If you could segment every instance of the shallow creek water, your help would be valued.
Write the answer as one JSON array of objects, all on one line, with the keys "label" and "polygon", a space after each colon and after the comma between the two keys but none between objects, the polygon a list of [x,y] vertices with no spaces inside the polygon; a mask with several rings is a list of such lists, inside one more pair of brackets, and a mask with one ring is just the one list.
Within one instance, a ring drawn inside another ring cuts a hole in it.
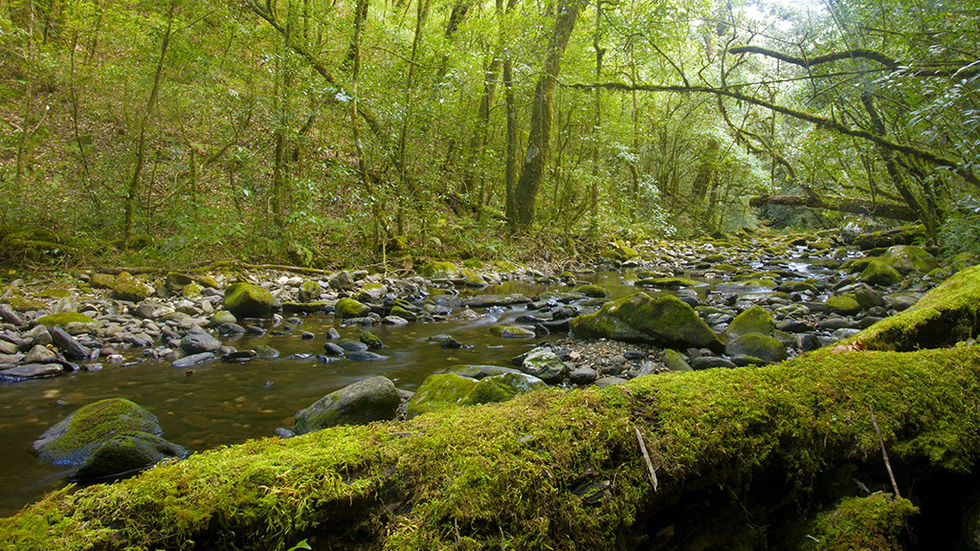
[{"label": "shallow creek water", "polygon": [[[386,343],[383,361],[321,363],[315,359],[289,359],[290,354],[322,354],[326,328],[337,327],[344,337],[356,338],[357,327],[341,327],[332,315],[299,316],[303,324],[292,326],[291,336],[246,337],[225,343],[244,349],[267,343],[281,352],[280,358],[237,364],[217,362],[194,367],[190,372],[171,368],[168,362],[142,359],[141,350],[129,350],[124,364],[106,364],[101,371],[72,373],[56,378],[0,384],[0,454],[5,468],[0,469],[0,516],[10,515],[24,505],[65,484],[66,468],[42,463],[30,451],[31,442],[46,429],[82,405],[113,397],[128,398],[156,414],[165,432],[164,437],[195,452],[272,435],[277,427],[292,428],[292,415],[324,395],[366,377],[383,374],[404,390],[415,390],[427,376],[454,365],[475,364],[509,365],[510,359],[545,339],[505,339],[490,334],[490,325],[511,321],[527,311],[526,307],[478,309],[484,316],[477,320],[412,323],[404,327],[378,326],[369,328]],[[480,294],[521,293],[531,297],[559,287],[519,282],[508,282],[476,292]],[[620,273],[606,272],[578,278],[607,286],[613,298],[638,290],[622,281]],[[473,348],[445,350],[428,340],[431,335],[448,334]],[[302,341],[300,332],[311,331],[317,338]],[[733,289],[727,292],[752,293],[753,289]]]}]

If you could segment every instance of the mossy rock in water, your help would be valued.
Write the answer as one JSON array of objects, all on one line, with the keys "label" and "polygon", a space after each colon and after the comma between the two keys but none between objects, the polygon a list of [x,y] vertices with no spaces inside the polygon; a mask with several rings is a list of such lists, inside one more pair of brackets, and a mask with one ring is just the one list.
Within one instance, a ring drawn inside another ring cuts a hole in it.
[{"label": "mossy rock in water", "polygon": [[8,296],[0,301],[9,305],[13,309],[18,312],[27,312],[31,311],[44,310],[48,307],[46,303],[21,296],[13,295],[15,296]]},{"label": "mossy rock in water", "polygon": [[96,320],[85,314],[74,312],[63,312],[46,315],[41,317],[36,320],[37,325],[66,327],[71,324],[75,323],[82,324],[94,324]]},{"label": "mossy rock in water", "polygon": [[876,257],[867,257],[863,258],[857,258],[848,260],[841,265],[841,269],[846,271],[849,273],[859,273],[866,269],[868,265],[875,261],[880,262],[880,259]]},{"label": "mossy rock in water", "polygon": [[71,476],[72,480],[86,482],[103,481],[122,478],[133,475],[156,464],[162,460],[170,458],[185,458],[190,454],[185,448],[168,441],[157,435],[144,432],[129,432],[116,435],[97,448]]},{"label": "mossy rock in water", "polygon": [[764,289],[774,289],[778,286],[774,279],[758,278],[751,278],[738,281],[738,284],[749,287]]},{"label": "mossy rock in water", "polygon": [[747,309],[736,316],[729,325],[725,331],[725,336],[730,339],[735,338],[750,333],[756,333],[771,336],[775,328],[775,322],[771,314],[765,309],[760,306],[756,305]]},{"label": "mossy rock in water", "polygon": [[72,291],[67,289],[57,288],[49,288],[36,293],[36,297],[37,296],[41,298],[60,299],[67,298],[72,295]]},{"label": "mossy rock in water", "polygon": [[596,313],[575,317],[570,322],[571,329],[577,337],[586,339],[607,338],[617,340],[646,342],[662,344],[707,347],[719,351],[722,347],[719,338],[698,316],[690,305],[671,295],[653,298],[643,293],[638,293],[605,304]]},{"label": "mossy rock in water", "polygon": [[846,294],[835,296],[828,298],[825,304],[830,310],[836,313],[844,315],[852,315],[862,311],[861,305],[853,293],[846,293]]},{"label": "mossy rock in water", "polygon": [[360,342],[366,345],[371,349],[380,349],[386,347],[380,337],[373,333],[364,329],[359,329],[358,334],[358,338]]},{"label": "mossy rock in water", "polygon": [[638,286],[651,287],[674,290],[684,288],[695,287],[703,284],[694,280],[677,277],[660,277],[658,278],[645,278],[634,282]]},{"label": "mossy rock in water", "polygon": [[958,272],[942,284],[929,292],[912,306],[899,314],[887,318],[847,340],[844,344],[857,343],[870,349],[903,351],[929,347],[948,346],[977,336],[980,331],[980,265]]},{"label": "mossy rock in water", "polygon": [[60,465],[81,465],[97,448],[117,435],[130,432],[142,432],[158,435],[163,432],[155,416],[146,409],[129,400],[114,398],[99,401],[82,407],[45,431],[31,446],[41,460]]},{"label": "mossy rock in water", "polygon": [[901,273],[926,273],[934,269],[938,266],[938,260],[931,254],[921,247],[910,245],[897,245],[889,248],[881,258],[882,261],[888,264]]},{"label": "mossy rock in water", "polygon": [[342,319],[364,317],[372,311],[370,306],[351,298],[340,298],[335,305],[335,316]]},{"label": "mossy rock in water", "polygon": [[581,294],[591,298],[603,298],[607,297],[609,293],[605,286],[596,284],[586,284],[575,287],[572,292]]},{"label": "mossy rock in water", "polygon": [[456,265],[450,262],[438,261],[434,261],[425,264],[418,269],[418,272],[421,276],[434,279],[450,279],[459,277],[460,273]]},{"label": "mossy rock in water", "polygon": [[739,269],[735,266],[730,264],[723,263],[718,264],[714,264],[710,269],[716,272],[732,273],[736,273]]},{"label": "mossy rock in water", "polygon": [[298,434],[311,432],[338,425],[364,424],[377,421],[394,419],[401,398],[393,382],[385,377],[375,376],[355,383],[326,395],[310,406],[296,413],[294,417],[295,429]]},{"label": "mossy rock in water", "polygon": [[544,382],[533,376],[521,373],[507,373],[485,377],[478,380],[453,373],[444,373],[428,376],[408,403],[407,412],[409,417],[454,407],[507,401],[520,394],[548,388]]},{"label": "mossy rock in water", "polygon": [[732,356],[748,356],[760,359],[767,363],[771,363],[779,361],[785,360],[787,356],[785,347],[780,341],[772,337],[758,333],[746,333],[731,340],[726,344],[725,352]]},{"label": "mossy rock in water", "polygon": [[909,520],[920,510],[908,500],[884,493],[878,493],[865,497],[853,497],[842,500],[833,510],[820,514],[807,531],[820,543],[812,541],[804,542],[802,549],[841,550],[904,551],[910,534]]},{"label": "mossy rock in water", "polygon": [[672,371],[692,371],[691,367],[684,356],[679,352],[669,348],[662,351],[662,359],[666,367]]},{"label": "mossy rock in water", "polygon": [[866,263],[865,267],[860,273],[859,278],[862,282],[873,285],[889,286],[899,283],[902,279],[902,275],[894,268],[883,260],[876,258],[872,258]]},{"label": "mossy rock in water", "polygon": [[520,326],[506,325],[500,324],[502,325],[495,325],[490,328],[491,333],[504,338],[533,338],[536,336],[535,332]]},{"label": "mossy rock in water", "polygon": [[272,312],[275,302],[271,293],[264,288],[248,283],[241,282],[230,285],[226,288],[224,296],[224,307],[238,318],[251,317],[264,317]]},{"label": "mossy rock in water", "polygon": [[395,304],[388,313],[392,316],[397,316],[409,321],[414,321],[418,319],[418,315],[414,312],[409,310],[398,304]]}]

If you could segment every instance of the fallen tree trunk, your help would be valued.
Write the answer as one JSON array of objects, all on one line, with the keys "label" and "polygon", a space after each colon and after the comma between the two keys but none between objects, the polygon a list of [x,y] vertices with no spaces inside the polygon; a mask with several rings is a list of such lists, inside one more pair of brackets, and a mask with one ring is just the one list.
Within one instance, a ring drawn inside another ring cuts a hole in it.
[{"label": "fallen tree trunk", "polygon": [[[0,546],[17,550],[285,549],[307,537],[316,549],[678,549],[733,548],[769,537],[766,526],[818,503],[837,469],[872,464],[884,484],[880,441],[886,448],[901,487],[925,472],[968,472],[980,453],[980,346],[910,352],[864,351],[853,343],[764,368],[720,369],[642,377],[616,388],[532,393],[514,401],[421,416],[411,421],[329,429],[286,440],[266,439],[197,454],[118,483],[56,492],[0,523]],[[976,299],[980,267],[956,275],[934,298],[957,293],[955,300]],[[872,342],[881,337],[863,333],[854,342]]]},{"label": "fallen tree trunk", "polygon": [[811,208],[866,215],[906,221],[916,221],[920,219],[912,208],[895,203],[883,203],[848,197],[825,196],[787,195],[773,195],[769,196],[758,196],[750,198],[750,206],[759,207],[770,205],[776,205]]}]

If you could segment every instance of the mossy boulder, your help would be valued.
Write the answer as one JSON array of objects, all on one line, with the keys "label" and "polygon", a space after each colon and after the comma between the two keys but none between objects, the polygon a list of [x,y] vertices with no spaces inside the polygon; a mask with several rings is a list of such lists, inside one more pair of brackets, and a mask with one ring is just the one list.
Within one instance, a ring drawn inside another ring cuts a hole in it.
[{"label": "mossy boulder", "polygon": [[885,319],[848,340],[847,343],[857,343],[870,349],[902,351],[928,347],[949,346],[980,335],[980,266],[974,266],[956,273],[942,284],[926,294],[912,306],[899,314]]},{"label": "mossy boulder", "polygon": [[116,436],[125,433],[140,432],[159,435],[163,432],[155,416],[146,409],[129,400],[116,398],[99,401],[82,407],[45,431],[32,445],[34,452],[44,461],[60,465],[81,465],[98,448]]},{"label": "mossy boulder", "polygon": [[193,282],[183,287],[181,291],[181,296],[187,299],[195,299],[201,297],[204,289],[201,285],[195,282]]},{"label": "mossy boulder", "polygon": [[745,310],[736,316],[730,323],[724,333],[727,338],[732,339],[750,333],[756,333],[771,336],[775,328],[775,322],[771,314],[765,309],[760,306],[756,305]]},{"label": "mossy boulder", "polygon": [[690,305],[671,295],[653,298],[643,293],[636,294],[605,304],[596,313],[579,316],[570,320],[570,327],[577,337],[585,339],[610,338],[616,340],[654,343],[658,344],[703,347],[719,350],[723,347],[718,337],[698,316]]},{"label": "mossy boulder", "polygon": [[684,356],[679,352],[669,348],[662,351],[662,359],[666,367],[672,371],[691,371],[692,369]]},{"label": "mossy boulder", "polygon": [[884,255],[880,259],[901,273],[926,273],[934,269],[938,266],[938,260],[931,254],[921,247],[910,245],[897,245],[889,248]]},{"label": "mossy boulder", "polygon": [[127,272],[123,272],[113,278],[107,280],[107,286],[112,292],[112,296],[119,300],[134,302],[138,302],[147,298],[153,293],[153,289],[147,285],[138,278]]},{"label": "mossy boulder", "polygon": [[864,268],[860,273],[859,278],[862,282],[872,285],[890,286],[898,283],[902,281],[902,277],[901,273],[886,262],[877,258],[872,258],[866,264]]},{"label": "mossy boulder", "polygon": [[826,300],[825,305],[833,312],[844,315],[854,315],[862,310],[861,304],[853,293],[845,293],[845,294],[833,296]]},{"label": "mossy boulder", "polygon": [[319,284],[313,280],[306,280],[301,285],[298,292],[298,298],[300,302],[311,302],[319,299],[322,290]]},{"label": "mossy boulder", "polygon": [[694,287],[702,285],[702,283],[690,279],[677,277],[658,277],[654,278],[646,278],[636,281],[635,285],[640,286],[674,290],[678,289]]},{"label": "mossy boulder", "polygon": [[342,319],[363,317],[367,315],[371,312],[371,307],[368,305],[351,298],[340,298],[335,305],[335,316]]},{"label": "mossy boulder", "polygon": [[340,425],[355,425],[393,419],[400,403],[400,396],[393,382],[385,377],[376,376],[355,383],[326,395],[311,405],[295,414],[294,419],[296,433],[302,434]]},{"label": "mossy boulder", "polygon": [[16,295],[3,298],[2,302],[7,304],[14,310],[18,312],[26,312],[44,310],[48,308],[46,303],[36,300]]},{"label": "mossy boulder", "polygon": [[724,351],[731,356],[746,356],[763,360],[766,363],[770,363],[785,360],[787,356],[785,347],[780,341],[772,337],[758,333],[747,333],[734,338],[727,343]]},{"label": "mossy boulder", "polygon": [[550,348],[536,348],[527,354],[522,363],[522,371],[527,374],[531,375],[540,379],[547,383],[553,384],[560,383],[568,373],[568,369],[558,356]]},{"label": "mossy boulder", "polygon": [[585,284],[576,287],[571,291],[592,298],[603,298],[607,297],[609,293],[605,286],[594,284]]},{"label": "mossy boulder", "polygon": [[460,273],[456,265],[450,262],[440,261],[434,261],[425,264],[418,269],[418,272],[421,276],[434,279],[450,279],[459,277]]},{"label": "mossy boulder", "polygon": [[87,482],[103,481],[127,477],[152,466],[165,459],[172,458],[185,458],[190,454],[186,449],[157,435],[144,432],[128,432],[115,435],[93,451],[71,476],[72,480]]},{"label": "mossy boulder", "polygon": [[520,394],[547,388],[546,384],[538,378],[522,373],[510,373],[488,376],[478,380],[453,373],[444,373],[428,376],[407,405],[407,413],[409,417],[454,407],[507,401]]},{"label": "mossy boulder", "polygon": [[535,332],[526,328],[514,325],[500,324],[491,326],[490,331],[495,335],[505,338],[533,338],[536,336]]},{"label": "mossy boulder", "polygon": [[97,321],[88,315],[76,312],[61,312],[40,317],[36,321],[37,325],[52,326],[67,327],[72,324],[93,324]]},{"label": "mossy boulder", "polygon": [[224,295],[224,305],[226,309],[239,319],[246,317],[264,317],[271,313],[275,305],[275,300],[269,291],[261,287],[248,283],[240,282],[227,286]]},{"label": "mossy boulder", "polygon": [[386,347],[380,337],[373,333],[364,329],[359,329],[358,336],[359,341],[371,349],[380,349]]}]

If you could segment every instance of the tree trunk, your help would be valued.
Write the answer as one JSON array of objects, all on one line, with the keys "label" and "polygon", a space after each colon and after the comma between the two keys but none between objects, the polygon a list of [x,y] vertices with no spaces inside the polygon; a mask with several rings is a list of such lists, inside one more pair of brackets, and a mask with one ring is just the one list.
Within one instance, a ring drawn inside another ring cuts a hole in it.
[{"label": "tree trunk", "polygon": [[167,24],[162,40],[160,54],[156,67],[151,91],[140,122],[140,131],[137,143],[136,162],[132,176],[127,187],[127,191],[124,216],[123,238],[124,244],[128,245],[132,229],[133,216],[137,201],[141,177],[146,157],[146,136],[150,118],[156,109],[164,65],[170,41],[176,4],[176,0],[171,0],[168,12]]},{"label": "tree trunk", "polygon": [[866,215],[905,221],[919,221],[919,215],[908,206],[894,203],[883,203],[856,198],[827,196],[773,195],[771,196],[759,196],[750,198],[750,206],[759,207],[770,205],[777,205],[803,207]]},{"label": "tree trunk", "polygon": [[517,148],[517,123],[516,100],[513,88],[513,63],[510,50],[504,49],[503,82],[505,89],[506,119],[505,184],[505,214],[511,233],[517,233],[516,220],[517,216],[516,199],[517,162],[516,158]]},{"label": "tree trunk", "polygon": [[560,4],[554,29],[549,44],[542,73],[537,83],[534,97],[527,148],[520,177],[515,190],[515,222],[511,225],[519,232],[529,229],[534,220],[536,198],[540,187],[544,179],[544,171],[547,164],[551,136],[552,114],[552,102],[563,55],[578,15],[583,6],[579,0],[565,1]]},{"label": "tree trunk", "polygon": [[[899,487],[929,487],[943,475],[968,472],[980,457],[980,347],[948,347],[951,327],[979,331],[980,266],[964,270],[879,331],[884,321],[841,344],[765,368],[719,369],[641,377],[619,387],[535,393],[505,403],[446,410],[407,421],[328,429],[286,440],[264,439],[193,455],[117,483],[56,492],[0,523],[0,540],[21,551],[67,548],[85,550],[194,549],[282,550],[305,538],[317,549],[734,549],[765,541],[773,548],[801,548],[805,535],[782,530],[854,491],[853,477],[874,489],[892,487],[879,460],[885,448]],[[917,336],[945,335],[940,341],[921,341],[940,348],[909,352],[867,351],[893,338],[908,339],[907,328],[918,328]],[[950,513],[939,503],[938,515]]]}]

